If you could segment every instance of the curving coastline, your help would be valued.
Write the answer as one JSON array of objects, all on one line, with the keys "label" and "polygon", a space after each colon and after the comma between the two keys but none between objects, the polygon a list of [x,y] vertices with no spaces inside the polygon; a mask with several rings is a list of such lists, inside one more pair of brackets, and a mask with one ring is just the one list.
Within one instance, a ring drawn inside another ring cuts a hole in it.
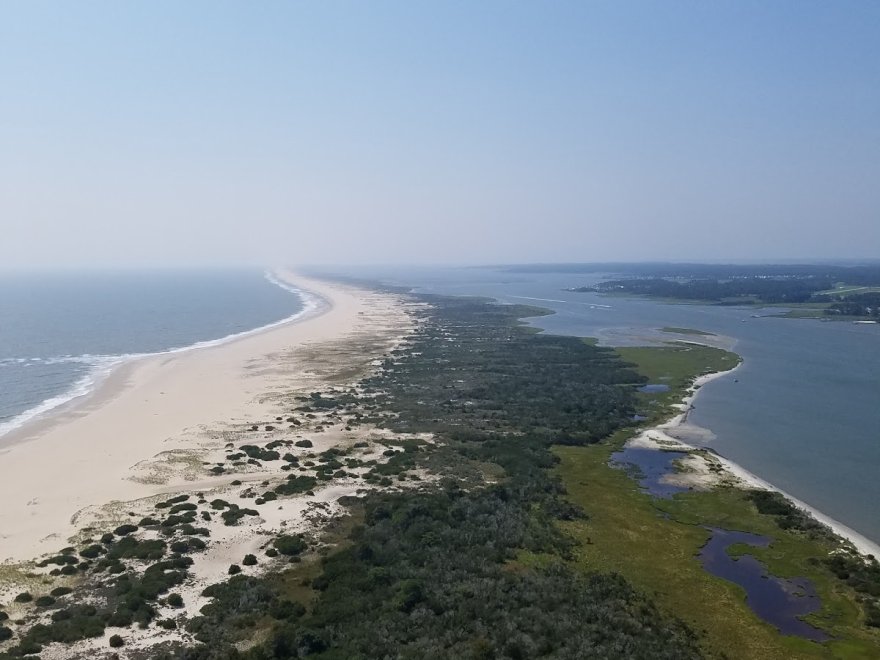
[{"label": "curving coastline", "polygon": [[274,277],[314,297],[315,305],[295,317],[218,343],[139,357],[117,366],[90,395],[8,434],[0,451],[0,497],[5,504],[0,512],[0,560],[23,561],[61,548],[78,529],[77,520],[84,510],[112,502],[129,502],[184,486],[193,480],[185,470],[157,480],[150,472],[170,454],[196,453],[205,442],[208,429],[214,431],[273,411],[270,394],[309,379],[296,355],[312,344],[342,339],[357,330],[386,325],[403,315],[390,297],[279,271]]},{"label": "curving coastline", "polygon": [[[726,474],[719,479],[737,487],[773,491],[782,495],[795,506],[832,530],[835,534],[851,544],[862,555],[880,556],[880,545],[854,530],[777,487],[715,451],[709,446],[700,446],[687,441],[690,437],[713,437],[711,430],[690,424],[686,418],[702,387],[719,378],[730,375],[741,366],[741,362],[731,369],[707,374],[696,378],[683,398],[680,407],[681,412],[666,421],[644,430],[626,445],[658,449],[676,449],[684,451],[709,451],[721,465]],[[697,486],[707,486],[718,480],[698,470],[695,476],[686,480]],[[680,475],[670,475],[673,480]],[[695,468],[691,462],[687,467]]]},{"label": "curving coastline", "polygon": [[163,355],[168,355],[218,346],[286,324],[303,320],[313,314],[320,313],[320,308],[328,302],[319,295],[298,288],[276,276],[273,271],[265,271],[264,276],[267,281],[278,287],[296,295],[300,298],[303,308],[291,315],[267,324],[214,339],[197,341],[191,344],[154,352],[113,355],[85,355],[48,358],[49,362],[81,362],[91,366],[90,371],[75,382],[65,391],[42,402],[22,412],[0,425],[0,449],[9,440],[8,436],[50,415],[57,415],[86,402],[116,370],[138,360]]}]

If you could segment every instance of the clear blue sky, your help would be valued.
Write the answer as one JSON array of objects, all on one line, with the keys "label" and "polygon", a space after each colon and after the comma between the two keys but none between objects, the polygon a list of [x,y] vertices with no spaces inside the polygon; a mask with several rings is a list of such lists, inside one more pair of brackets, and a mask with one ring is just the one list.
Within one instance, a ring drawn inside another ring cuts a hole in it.
[{"label": "clear blue sky", "polygon": [[880,1],[508,2],[44,2],[25,0],[0,4],[0,249],[4,265],[304,262],[457,262],[880,257]]}]

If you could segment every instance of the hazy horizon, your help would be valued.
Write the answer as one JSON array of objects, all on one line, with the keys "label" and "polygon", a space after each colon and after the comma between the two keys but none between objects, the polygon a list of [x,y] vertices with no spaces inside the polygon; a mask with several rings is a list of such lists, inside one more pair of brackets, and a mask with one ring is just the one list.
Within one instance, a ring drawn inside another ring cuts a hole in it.
[{"label": "hazy horizon", "polygon": [[286,263],[331,265],[588,263],[619,262],[803,263],[878,259],[880,249],[880,3],[811,1],[764,3],[563,2],[544,5],[499,2],[416,5],[412,3],[121,3],[101,1],[85,3],[35,2],[0,6],[0,75],[5,83],[0,113],[0,218],[2,222],[2,269],[241,266]]}]

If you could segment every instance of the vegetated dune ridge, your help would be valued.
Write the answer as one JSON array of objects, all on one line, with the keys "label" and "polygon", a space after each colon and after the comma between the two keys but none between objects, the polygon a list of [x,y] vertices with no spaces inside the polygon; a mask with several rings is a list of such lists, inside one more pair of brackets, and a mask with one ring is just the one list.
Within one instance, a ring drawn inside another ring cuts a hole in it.
[{"label": "vegetated dune ridge", "polygon": [[[231,563],[246,574],[281,568],[287,558],[267,559],[265,550],[279,534],[314,533],[344,510],[337,500],[383,486],[361,480],[370,469],[351,465],[386,462],[394,447],[395,435],[362,423],[344,422],[335,411],[292,412],[315,390],[344,393],[380,366],[382,359],[403,342],[417,323],[409,311],[414,304],[394,295],[311,279],[283,271],[274,275],[320,300],[314,314],[219,346],[169,355],[151,356],[121,367],[85,405],[22,430],[0,454],[0,494],[4,501],[0,522],[0,603],[12,620],[24,619],[21,631],[46,617],[28,603],[14,602],[21,592],[43,594],[59,587],[84,585],[78,571],[60,575],[56,564],[36,561],[69,546],[80,548],[118,526],[167,515],[162,503],[173,498],[194,509],[196,501],[213,515],[192,521],[204,530],[206,549],[192,554],[191,577],[174,589],[183,597],[184,607],[161,605],[156,614],[167,621],[195,616],[210,599],[202,594],[206,586],[226,580]],[[285,483],[313,462],[327,459],[320,455],[333,447],[354,460],[344,471],[274,502],[257,494]],[[169,642],[192,643],[192,637],[181,629],[126,628],[126,647],[120,657],[149,655],[151,646]],[[44,644],[41,658],[102,657],[108,653],[108,632],[73,644]],[[147,526],[135,534],[139,542],[162,538],[163,528]],[[247,514],[228,522],[225,514],[240,506]],[[263,455],[266,447],[278,447],[285,459]],[[259,566],[242,561],[247,554],[260,554]],[[248,460],[247,447],[257,450],[262,460]]]},{"label": "vegetated dune ridge", "polygon": [[[149,356],[119,367],[89,400],[75,408],[30,425],[7,437],[0,453],[0,561],[5,561],[0,587],[0,605],[7,606],[23,585],[49,571],[35,568],[31,560],[58,551],[94,531],[137,521],[155,511],[154,504],[179,493],[229,494],[246,484],[285,474],[269,463],[242,466],[241,472],[212,473],[210,468],[224,462],[230,443],[271,441],[275,437],[312,439],[311,453],[381,435],[363,427],[347,431],[322,418],[299,421],[296,428],[284,421],[296,397],[317,389],[352,383],[375,367],[374,363],[406,337],[414,322],[397,296],[302,277],[280,270],[276,277],[311,294],[321,301],[312,313],[294,321],[217,346],[178,353]],[[218,581],[248,547],[263,543],[254,527],[223,527],[222,522],[212,535],[211,561],[200,561],[192,571],[206,582]],[[356,493],[361,482],[348,478],[283,507],[275,506],[260,511],[261,526],[276,530],[287,524],[307,523],[307,510],[326,509],[339,497]]]}]

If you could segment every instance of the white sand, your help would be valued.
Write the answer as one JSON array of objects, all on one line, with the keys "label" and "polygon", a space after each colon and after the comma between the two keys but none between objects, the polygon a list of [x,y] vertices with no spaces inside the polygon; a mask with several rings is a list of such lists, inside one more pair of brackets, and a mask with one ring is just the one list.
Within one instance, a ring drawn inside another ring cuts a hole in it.
[{"label": "white sand", "polygon": [[115,501],[127,502],[177,490],[189,479],[212,479],[203,470],[194,450],[204,445],[207,431],[238,423],[274,420],[280,394],[321,381],[320,356],[309,355],[310,372],[297,367],[311,347],[359,335],[402,334],[410,323],[395,297],[301,277],[288,272],[278,272],[279,278],[318,296],[324,303],[310,316],[216,346],[137,359],[118,368],[89,398],[67,411],[34,422],[3,438],[0,460],[0,560],[21,561],[61,549],[75,532],[78,512]]},{"label": "white sand", "polygon": [[[880,546],[847,526],[833,519],[755,475],[736,463],[710,450],[708,458],[695,453],[683,461],[684,471],[670,476],[667,482],[696,489],[709,488],[722,483],[744,488],[754,488],[779,492],[797,507],[828,527],[836,534],[852,544],[859,553],[880,558]],[[687,421],[688,412],[702,387],[716,379],[730,374],[739,367],[741,363],[730,370],[707,374],[696,379],[680,405],[681,413],[663,423],[642,432],[626,444],[645,448],[690,451],[698,452],[703,449],[686,441],[696,436],[713,438],[711,431],[691,424]],[[724,473],[720,474],[709,469],[712,463],[721,465]]]}]

